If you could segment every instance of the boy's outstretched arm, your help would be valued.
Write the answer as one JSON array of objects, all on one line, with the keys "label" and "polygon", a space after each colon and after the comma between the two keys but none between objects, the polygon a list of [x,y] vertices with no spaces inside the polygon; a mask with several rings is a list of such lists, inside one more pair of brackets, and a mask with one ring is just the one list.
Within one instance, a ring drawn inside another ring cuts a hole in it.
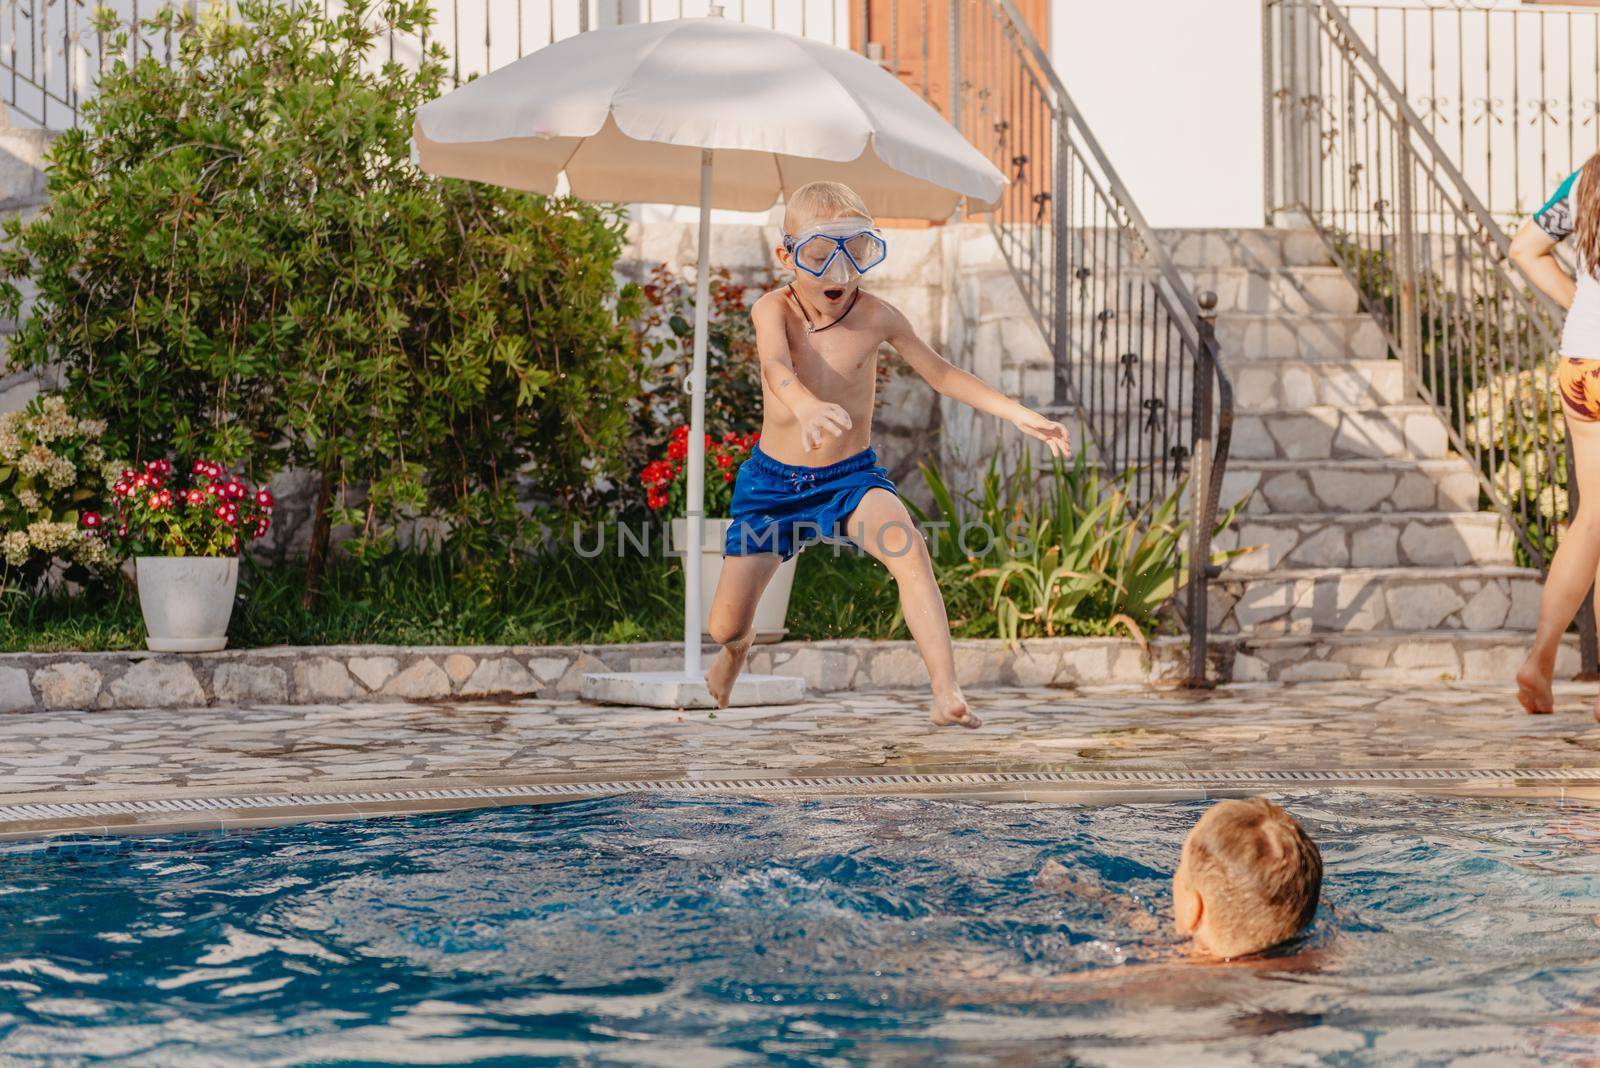
[{"label": "boy's outstretched arm", "polygon": [[774,396],[789,409],[800,425],[802,448],[808,451],[820,448],[826,439],[824,435],[839,437],[853,426],[849,413],[838,404],[821,401],[801,383],[795,371],[787,339],[781,295],[774,293],[759,299],[751,310],[762,377]]},{"label": "boy's outstretched arm", "polygon": [[1009,421],[1024,433],[1044,442],[1054,454],[1065,459],[1071,456],[1070,436],[1066,427],[994,389],[974,375],[952,364],[923,341],[898,309],[884,303],[884,313],[889,317],[887,339],[906,362],[940,394],[984,412]]}]

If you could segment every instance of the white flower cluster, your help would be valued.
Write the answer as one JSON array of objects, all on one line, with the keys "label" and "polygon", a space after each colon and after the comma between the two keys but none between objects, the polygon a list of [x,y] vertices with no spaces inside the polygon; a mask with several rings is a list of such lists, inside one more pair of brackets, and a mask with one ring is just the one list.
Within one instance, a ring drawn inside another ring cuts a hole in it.
[{"label": "white flower cluster", "polygon": [[33,553],[43,553],[52,556],[63,556],[90,566],[102,566],[110,561],[110,552],[105,542],[73,524],[39,520],[29,524],[25,530],[9,530],[0,541],[0,552],[8,565],[18,567],[26,565]]},{"label": "white flower cluster", "polygon": [[0,464],[10,468],[15,476],[11,508],[0,504],[0,514],[11,513],[13,529],[0,531],[0,554],[8,566],[23,567],[37,554],[62,557],[95,567],[110,562],[110,551],[104,540],[74,523],[54,520],[52,495],[75,485],[81,472],[74,460],[51,449],[51,442],[83,443],[77,452],[85,466],[83,473],[110,468],[109,477],[117,476],[97,440],[106,430],[104,421],[74,418],[61,396],[49,393],[24,410],[0,414]]}]

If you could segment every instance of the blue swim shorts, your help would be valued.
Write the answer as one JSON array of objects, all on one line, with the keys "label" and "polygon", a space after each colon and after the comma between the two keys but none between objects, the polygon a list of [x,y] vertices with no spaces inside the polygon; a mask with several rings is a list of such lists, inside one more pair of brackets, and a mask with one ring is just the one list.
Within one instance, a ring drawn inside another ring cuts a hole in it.
[{"label": "blue swim shorts", "polygon": [[773,459],[756,446],[737,472],[730,512],[732,520],[725,541],[725,556],[738,556],[777,552],[787,561],[809,542],[849,534],[842,527],[868,490],[878,486],[895,493],[896,488],[871,447],[837,463],[817,467],[789,465]]}]

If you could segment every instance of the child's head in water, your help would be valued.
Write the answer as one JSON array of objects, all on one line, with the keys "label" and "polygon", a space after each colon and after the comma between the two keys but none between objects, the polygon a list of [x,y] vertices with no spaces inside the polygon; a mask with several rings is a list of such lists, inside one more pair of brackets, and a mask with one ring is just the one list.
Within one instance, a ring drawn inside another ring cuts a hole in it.
[{"label": "child's head in water", "polygon": [[1293,937],[1310,922],[1318,904],[1322,874],[1320,851],[1293,818],[1280,807],[1262,798],[1222,801],[1207,811],[1189,832],[1173,882],[1174,920],[1178,934],[1191,938],[1198,949],[1211,956],[1230,958],[1261,952]]},{"label": "child's head in water", "polygon": [[861,197],[846,185],[830,181],[815,181],[802,186],[786,197],[783,227],[783,243],[776,251],[779,263],[794,274],[794,286],[811,306],[829,317],[840,315],[848,308],[860,284],[861,272],[877,265],[886,253],[886,247]]}]

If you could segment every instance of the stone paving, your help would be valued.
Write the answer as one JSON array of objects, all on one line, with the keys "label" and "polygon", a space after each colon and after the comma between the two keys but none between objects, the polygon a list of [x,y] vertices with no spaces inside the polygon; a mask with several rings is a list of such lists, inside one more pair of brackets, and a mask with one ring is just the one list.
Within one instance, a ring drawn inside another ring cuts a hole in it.
[{"label": "stone paving", "polygon": [[[990,797],[1049,796],[1072,801],[1153,796],[1124,773],[1343,771],[1517,770],[1533,782],[1481,783],[1467,792],[1520,792],[1600,800],[1600,728],[1590,714],[1593,686],[1561,684],[1555,716],[1523,716],[1505,686],[1320,683],[1292,687],[1240,685],[1207,692],[1115,688],[1066,692],[1042,688],[995,688],[972,696],[987,724],[981,731],[933,730],[924,721],[923,694],[907,691],[841,694],[789,706],[727,710],[720,713],[588,706],[563,698],[441,705],[412,703],[34,713],[0,718],[0,836],[11,838],[62,833],[223,829],[309,819],[467,807],[496,801],[392,796],[397,792],[574,783],[577,794],[615,792],[617,782],[681,783],[764,780],[769,791],[794,778],[882,777],[862,788],[901,793],[967,791]],[[1079,773],[1072,789],[1020,791],[986,783],[925,788],[906,778],[917,774],[974,775],[1022,771]],[[71,805],[172,802],[169,811],[73,813]],[[1160,796],[1207,796],[1213,789],[1168,780]],[[245,812],[229,800],[263,796],[273,803]]]}]

